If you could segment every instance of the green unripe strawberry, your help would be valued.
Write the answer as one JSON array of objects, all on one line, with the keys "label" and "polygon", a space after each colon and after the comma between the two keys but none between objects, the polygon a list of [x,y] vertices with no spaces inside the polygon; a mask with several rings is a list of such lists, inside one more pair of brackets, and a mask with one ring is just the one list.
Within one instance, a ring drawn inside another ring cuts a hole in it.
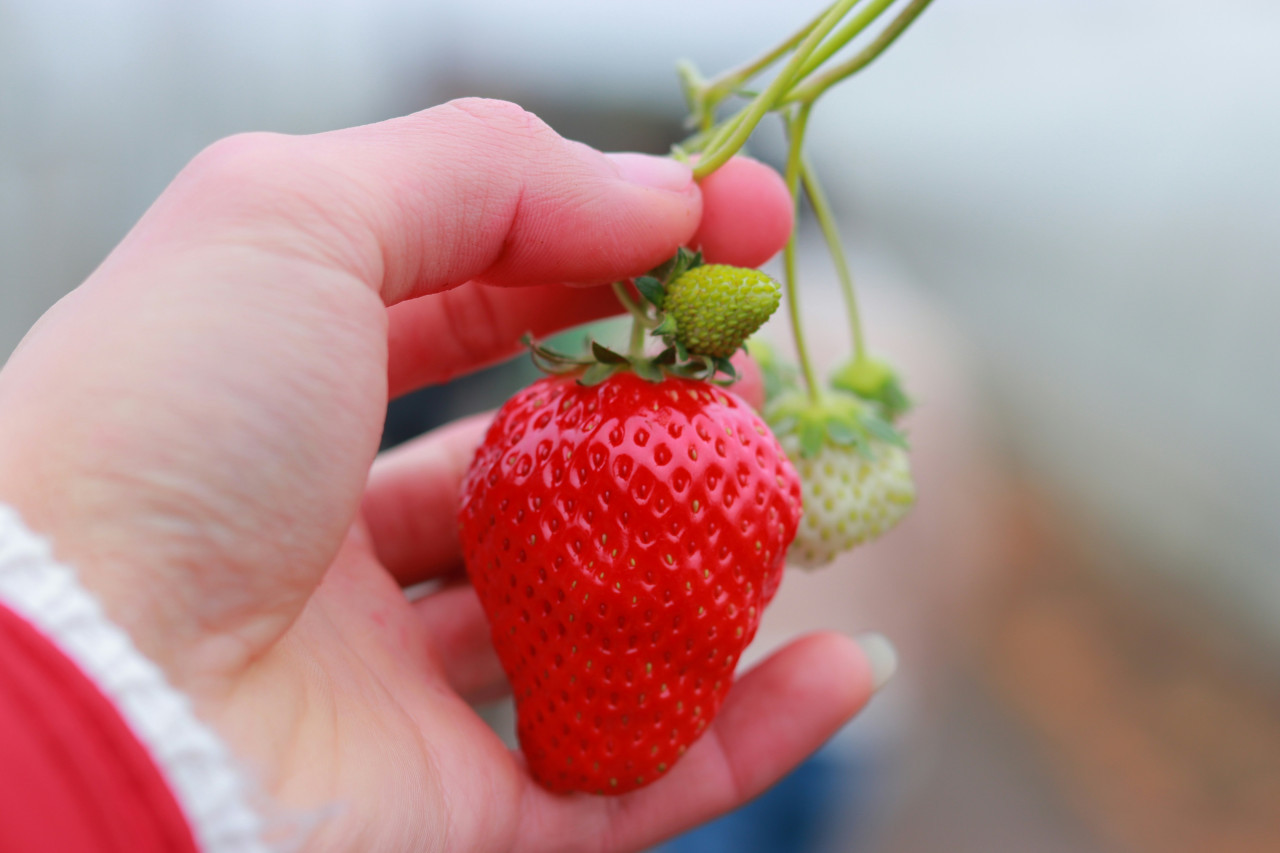
[{"label": "green unripe strawberry", "polygon": [[664,330],[690,353],[725,358],[732,356],[754,332],[758,330],[780,305],[781,289],[773,279],[758,270],[715,264],[698,266],[683,273],[667,285],[663,309],[675,328]]}]

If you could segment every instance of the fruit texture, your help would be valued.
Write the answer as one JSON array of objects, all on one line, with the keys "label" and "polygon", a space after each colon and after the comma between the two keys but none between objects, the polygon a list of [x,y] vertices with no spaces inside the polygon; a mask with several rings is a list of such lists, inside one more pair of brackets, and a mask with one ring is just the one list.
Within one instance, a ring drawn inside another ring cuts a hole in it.
[{"label": "fruit texture", "polygon": [[780,582],[784,556],[800,518],[800,482],[766,424],[738,397],[709,383],[673,378],[651,383],[626,370],[590,387],[568,375],[543,378],[516,395],[500,410],[467,475],[460,514],[460,534],[469,575],[489,619],[494,646],[508,675],[517,705],[518,733],[531,773],[542,785],[556,792],[625,793],[661,776],[707,728],[730,686],[736,664]]},{"label": "fruit texture", "polygon": [[805,568],[815,568],[829,563],[839,554],[877,537],[898,523],[915,503],[916,492],[905,449],[880,441],[872,441],[864,448],[824,444],[815,454],[800,454],[797,440],[789,436],[783,439],[802,480],[805,515],[788,557],[789,564]]},{"label": "fruit texture", "polygon": [[773,279],[758,270],[718,264],[695,266],[683,273],[667,286],[663,308],[676,327],[672,337],[690,352],[723,358],[731,357],[747,338],[756,332],[780,305],[781,289]]}]

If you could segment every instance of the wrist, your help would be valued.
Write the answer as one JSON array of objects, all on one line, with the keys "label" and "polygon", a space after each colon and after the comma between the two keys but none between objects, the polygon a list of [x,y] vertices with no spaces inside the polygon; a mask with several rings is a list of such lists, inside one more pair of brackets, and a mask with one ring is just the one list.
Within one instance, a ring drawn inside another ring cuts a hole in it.
[{"label": "wrist", "polygon": [[[50,545],[27,529],[13,509],[0,504],[0,603],[61,653],[70,670],[78,671],[146,752],[177,803],[201,851],[264,851],[262,821],[250,804],[250,789],[222,741],[196,716],[187,697],[169,684],[160,669],[140,653],[127,634],[107,618],[95,599],[80,585],[73,570],[54,559]],[[100,713],[84,726],[65,726],[61,735],[91,737],[111,721],[109,712],[105,719]]]}]

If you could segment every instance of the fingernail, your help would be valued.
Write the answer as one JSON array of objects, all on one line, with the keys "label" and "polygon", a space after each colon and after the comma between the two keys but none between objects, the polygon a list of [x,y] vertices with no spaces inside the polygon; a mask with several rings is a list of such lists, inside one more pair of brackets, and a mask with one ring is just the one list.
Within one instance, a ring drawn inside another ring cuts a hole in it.
[{"label": "fingernail", "polygon": [[669,191],[682,191],[688,188],[692,182],[692,171],[688,165],[670,158],[634,153],[619,153],[609,155],[616,166],[620,177],[625,181],[642,186]]},{"label": "fingernail", "polygon": [[865,633],[854,637],[869,662],[872,676],[873,691],[879,691],[891,678],[898,668],[898,657],[894,646],[884,635],[877,633]]}]

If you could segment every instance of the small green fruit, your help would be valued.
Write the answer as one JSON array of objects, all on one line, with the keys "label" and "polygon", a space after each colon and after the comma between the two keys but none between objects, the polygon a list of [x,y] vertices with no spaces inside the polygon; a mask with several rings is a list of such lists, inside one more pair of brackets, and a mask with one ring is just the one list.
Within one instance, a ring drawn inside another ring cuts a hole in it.
[{"label": "small green fruit", "polygon": [[773,279],[758,270],[713,264],[699,266],[685,272],[667,286],[663,307],[669,320],[674,321],[674,330],[664,330],[690,353],[722,358],[730,357],[757,331],[780,305],[781,289]]}]

